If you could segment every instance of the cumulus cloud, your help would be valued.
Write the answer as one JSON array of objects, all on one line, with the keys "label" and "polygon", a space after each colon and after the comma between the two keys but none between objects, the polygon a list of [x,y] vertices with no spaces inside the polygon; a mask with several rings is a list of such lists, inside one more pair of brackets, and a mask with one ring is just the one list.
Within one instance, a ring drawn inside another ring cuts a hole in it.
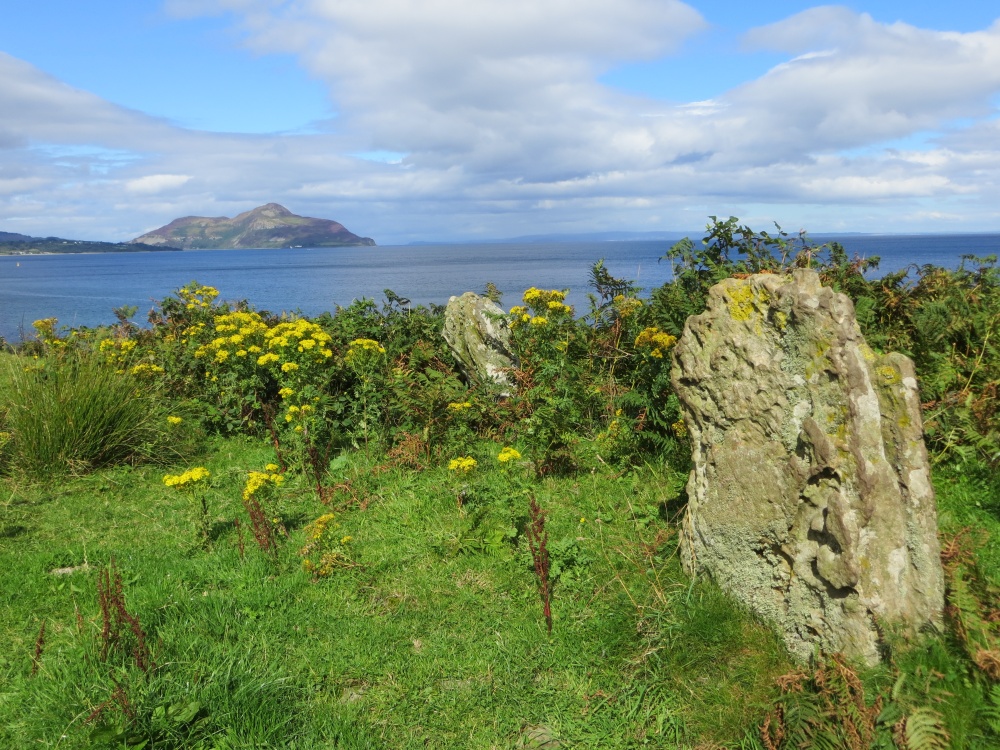
[{"label": "cumulus cloud", "polygon": [[[74,215],[94,216],[93,231],[111,237],[133,236],[183,214],[230,215],[271,199],[286,203],[295,211],[339,219],[354,231],[382,240],[659,226],[689,228],[710,213],[740,212],[740,206],[774,205],[776,214],[820,205],[868,207],[867,222],[913,216],[995,221],[1000,163],[995,104],[1000,87],[1000,22],[979,32],[958,33],[881,23],[843,7],[818,7],[745,34],[744,46],[788,54],[786,62],[712,100],[679,104],[625,94],[597,82],[614,65],[675,55],[707,25],[695,9],[675,0],[201,0],[171,0],[167,6],[177,14],[227,13],[246,46],[256,54],[291,53],[310,74],[326,83],[338,115],[323,133],[307,135],[237,135],[193,131],[126,109],[65,85],[20,60],[0,54],[0,219],[71,222]],[[926,200],[964,200],[969,212],[916,210]],[[894,141],[918,133],[928,133],[928,147],[902,149]],[[52,146],[98,147],[98,151],[58,152]]]},{"label": "cumulus cloud", "polygon": [[165,174],[153,174],[126,181],[125,186],[126,190],[135,193],[157,193],[181,187],[193,178],[189,175]]}]

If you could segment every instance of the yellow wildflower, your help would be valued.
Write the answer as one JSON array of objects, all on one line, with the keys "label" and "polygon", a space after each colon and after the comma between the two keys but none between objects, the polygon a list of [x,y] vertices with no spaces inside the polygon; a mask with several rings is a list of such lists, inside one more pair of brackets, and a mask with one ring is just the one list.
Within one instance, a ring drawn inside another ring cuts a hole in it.
[{"label": "yellow wildflower", "polygon": [[132,367],[130,372],[134,375],[155,375],[164,373],[165,371],[163,367],[149,363],[141,363]]},{"label": "yellow wildflower", "polygon": [[456,458],[450,461],[448,469],[457,473],[467,473],[473,469],[477,465],[477,461],[470,456]]},{"label": "yellow wildflower", "polygon": [[519,451],[511,447],[504,447],[497,456],[497,460],[502,463],[507,463],[514,460],[518,460],[522,457]]},{"label": "yellow wildflower", "polygon": [[284,481],[284,476],[276,473],[250,471],[247,482],[243,491],[243,499],[248,501],[254,497],[262,488],[269,486],[276,487],[281,485]]},{"label": "yellow wildflower", "polygon": [[195,467],[179,475],[164,475],[163,482],[166,486],[178,487],[183,488],[206,479],[210,477],[210,473],[205,467]]},{"label": "yellow wildflower", "polygon": [[658,327],[647,327],[639,334],[635,340],[635,345],[636,349],[648,348],[650,356],[661,360],[666,351],[676,343],[676,337],[660,330]]},{"label": "yellow wildflower", "polygon": [[643,302],[637,298],[631,297],[626,297],[623,295],[617,295],[613,298],[612,305],[617,312],[619,317],[626,318],[633,314],[643,306]]},{"label": "yellow wildflower", "polygon": [[260,356],[257,360],[257,364],[261,366],[265,366],[273,362],[277,362],[279,359],[278,355],[272,352],[270,352]]},{"label": "yellow wildflower", "polygon": [[171,416],[173,415],[167,417],[167,422],[172,425],[178,425],[183,422],[183,418],[178,416]]}]

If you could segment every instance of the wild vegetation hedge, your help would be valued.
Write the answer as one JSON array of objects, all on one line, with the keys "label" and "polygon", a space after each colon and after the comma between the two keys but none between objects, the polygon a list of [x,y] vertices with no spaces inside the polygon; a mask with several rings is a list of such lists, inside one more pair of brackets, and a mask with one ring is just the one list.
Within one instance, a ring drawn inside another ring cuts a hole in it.
[{"label": "wild vegetation hedge", "polygon": [[[522,447],[540,474],[577,471],[601,461],[624,466],[664,455],[682,470],[689,453],[676,399],[669,384],[670,349],[688,316],[702,311],[708,288],[727,276],[813,267],[827,284],[853,298],[863,332],[874,349],[900,351],[914,359],[924,403],[927,444],[935,460],[1000,458],[998,387],[1000,381],[1000,275],[995,258],[964,257],[956,271],[927,265],[877,277],[878,258],[849,258],[839,245],[814,246],[805,235],[760,232],[714,216],[704,240],[678,242],[662,259],[673,265],[673,280],[641,297],[635,283],[612,277],[600,262],[592,268],[589,310],[578,312],[565,304],[566,290],[527,290],[508,315],[521,367],[513,374],[519,386],[515,397],[499,400],[486,384],[464,382],[442,338],[443,307],[410,307],[390,289],[382,306],[366,299],[312,319],[255,310],[248,302],[219,302],[217,290],[193,282],[159,303],[145,327],[137,327],[121,311],[118,325],[96,329],[59,330],[54,319],[36,321],[37,340],[20,344],[19,353],[34,358],[27,370],[42,388],[17,383],[7,422],[23,426],[8,430],[6,471],[32,470],[40,430],[25,423],[26,415],[67,408],[68,396],[47,404],[26,401],[60,389],[60,368],[97,361],[122,379],[141,383],[144,400],[155,394],[207,432],[268,434],[287,465],[315,472],[345,447],[374,444],[424,461],[442,461],[460,451],[470,436],[489,437]],[[125,452],[130,460],[150,456],[155,437]],[[109,460],[99,449],[94,457],[66,455],[66,463]],[[501,302],[501,293],[489,284],[487,292]]]}]

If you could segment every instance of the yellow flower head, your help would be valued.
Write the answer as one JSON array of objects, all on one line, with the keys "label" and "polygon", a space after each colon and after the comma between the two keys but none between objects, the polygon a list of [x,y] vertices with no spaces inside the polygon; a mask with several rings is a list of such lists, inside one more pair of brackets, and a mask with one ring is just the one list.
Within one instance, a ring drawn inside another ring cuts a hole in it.
[{"label": "yellow flower head", "polygon": [[243,491],[243,499],[249,501],[259,492],[264,488],[280,486],[284,481],[284,476],[276,473],[250,471],[247,482]]},{"label": "yellow flower head", "polygon": [[542,290],[532,287],[525,291],[522,298],[524,303],[536,311],[542,309],[548,308],[551,302],[562,303],[567,295],[567,291],[553,290]]},{"label": "yellow flower head", "polygon": [[178,416],[171,416],[173,415],[167,417],[168,423],[172,425],[178,425],[183,422],[183,418]]},{"label": "yellow flower head", "polygon": [[206,479],[210,477],[210,473],[205,467],[195,467],[179,475],[164,475],[163,482],[166,486],[184,488]]},{"label": "yellow flower head", "polygon": [[647,327],[638,335],[635,341],[635,345],[636,349],[649,349],[648,354],[652,357],[658,359],[662,359],[666,351],[676,343],[676,337],[661,331],[658,327]]},{"label": "yellow flower head", "polygon": [[286,373],[298,370],[300,366],[294,362],[286,362],[281,365],[281,370]]},{"label": "yellow flower head", "polygon": [[257,360],[257,364],[261,366],[265,366],[274,362],[277,362],[279,359],[278,355],[272,352],[268,352],[270,353],[262,354]]},{"label": "yellow flower head", "polygon": [[457,473],[467,473],[473,469],[477,465],[477,461],[471,456],[455,458],[449,462],[449,470],[454,471]]},{"label": "yellow flower head", "polygon": [[471,402],[465,401],[467,402],[453,402],[449,403],[447,407],[449,411],[460,412],[471,408],[472,406]]},{"label": "yellow flower head", "polygon": [[387,350],[378,342],[371,339],[360,338],[349,342],[349,350],[345,359],[348,361],[358,358],[369,352],[377,354],[385,354]]},{"label": "yellow flower head", "polygon": [[154,364],[148,363],[141,363],[132,367],[130,371],[132,375],[145,376],[150,376],[164,373],[165,372],[164,368]]},{"label": "yellow flower head", "polygon": [[633,314],[643,306],[643,302],[637,298],[631,297],[626,297],[623,295],[618,295],[613,298],[612,305],[617,312],[619,317],[626,318]]},{"label": "yellow flower head", "polygon": [[521,454],[515,449],[511,447],[504,447],[497,456],[497,460],[502,463],[506,463],[521,459]]}]

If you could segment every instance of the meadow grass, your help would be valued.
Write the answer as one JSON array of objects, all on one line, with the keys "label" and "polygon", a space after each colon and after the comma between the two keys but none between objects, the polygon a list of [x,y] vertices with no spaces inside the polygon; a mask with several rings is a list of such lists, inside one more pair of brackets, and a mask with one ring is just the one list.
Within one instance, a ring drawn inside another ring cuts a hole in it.
[{"label": "meadow grass", "polygon": [[[211,544],[200,542],[198,511],[191,498],[162,485],[162,469],[119,466],[49,487],[4,480],[0,525],[0,671],[0,743],[8,747],[164,747],[219,748],[475,748],[562,747],[761,747],[758,728],[777,692],[775,679],[795,670],[776,635],[735,606],[709,582],[687,580],[677,562],[672,514],[680,481],[665,467],[647,466],[622,475],[598,472],[540,481],[533,494],[548,514],[547,531],[562,572],[554,581],[552,635],[547,634],[530,557],[522,545],[462,546],[474,527],[518,516],[523,497],[476,496],[467,486],[504,487],[506,474],[483,465],[478,481],[445,469],[372,471],[379,457],[358,451],[335,463],[339,480],[354,490],[335,496],[337,533],[349,537],[353,566],[314,581],[297,556],[310,521],[328,511],[303,482],[282,486],[277,508],[288,534],[273,557],[260,552],[246,533],[242,557],[233,519],[242,513],[240,493],[248,473],[273,459],[268,445],[244,438],[213,441],[203,463],[212,473],[207,491]],[[147,673],[137,668],[126,649],[100,660],[101,618],[96,594],[98,573],[113,560],[122,577],[126,607],[140,622],[157,665]],[[1000,527],[1000,492],[988,473],[946,476],[938,488],[945,532],[973,523],[990,531]],[[976,716],[974,690],[964,690],[950,645],[942,641],[923,655],[911,656],[913,675],[929,663],[956,685],[943,700],[964,747],[990,747]],[[981,552],[981,565],[995,580],[1000,568],[993,548]],[[876,670],[864,677],[876,691],[888,673]],[[46,622],[44,643],[32,673],[41,621]]]},{"label": "meadow grass", "polygon": [[10,464],[16,471],[36,478],[86,472],[93,468],[127,462],[151,461],[168,462],[182,456],[184,441],[171,432],[164,401],[157,396],[155,383],[143,380],[100,359],[70,353],[55,362],[9,357],[0,360],[0,403],[4,404],[3,424],[14,437],[7,449]]}]

